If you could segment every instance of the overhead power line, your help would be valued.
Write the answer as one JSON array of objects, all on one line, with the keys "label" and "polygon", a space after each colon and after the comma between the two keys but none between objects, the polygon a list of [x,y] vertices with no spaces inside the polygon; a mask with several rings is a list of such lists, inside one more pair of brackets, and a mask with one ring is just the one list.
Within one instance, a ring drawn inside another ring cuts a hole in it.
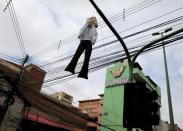
[{"label": "overhead power line", "polygon": [[2,53],[0,53],[0,60],[1,58],[15,63],[20,64],[21,62],[21,60],[17,58],[15,58],[6,54]]},{"label": "overhead power line", "polygon": [[[126,17],[139,11],[153,5],[154,4],[161,1],[162,0],[147,0],[145,1],[144,1],[128,9],[126,9],[126,14],[124,15],[128,15],[124,17]],[[51,46],[38,52],[37,53],[32,55],[31,58],[33,59],[35,57],[39,57],[50,52],[55,50],[56,48],[57,50],[58,44],[55,44]],[[59,46],[62,46],[70,43],[76,40],[77,39],[77,35],[73,35],[73,36],[66,39],[61,42],[63,43]],[[112,23],[113,23],[120,20],[122,17],[121,18],[121,13],[123,13],[123,11],[111,17],[109,17],[109,21]],[[105,26],[106,26],[105,22],[101,21],[100,23],[99,21],[99,29],[104,27]],[[127,14],[131,12],[134,12],[130,14]]]},{"label": "overhead power line", "polygon": [[[169,20],[154,26],[150,27],[134,33],[128,35],[123,37],[122,39],[126,39],[130,37],[138,35],[149,31],[155,29],[169,25],[183,20],[183,16],[179,16],[181,17],[177,17],[173,19]],[[41,65],[39,66],[44,68],[45,68],[45,67],[50,65],[57,64],[59,62],[63,62],[63,61],[68,59],[72,57],[73,56],[73,52],[72,54],[64,56],[59,59],[57,59],[51,62],[46,63],[46,64]],[[94,54],[95,50],[99,49],[112,44],[115,42],[119,41],[117,40],[113,40],[115,41],[109,41],[111,42],[104,43],[101,45],[97,46],[93,48],[93,52]],[[177,24],[176,24],[170,27],[175,27],[181,24],[181,23]],[[133,43],[135,44],[137,40],[135,39]],[[146,34],[145,36],[147,36]],[[151,37],[151,34],[150,35]],[[128,46],[128,43],[127,44]]]},{"label": "overhead power line", "polygon": [[[157,25],[144,30],[139,32],[133,33],[135,34],[128,35],[122,38],[124,39],[138,34],[148,31],[152,29],[155,29],[159,27],[167,25],[172,23],[177,22],[181,20],[182,20],[183,16],[179,16],[181,17],[177,17],[168,21],[162,23]],[[171,11],[167,13],[152,19],[144,22],[140,24],[134,26],[119,32],[120,34],[133,29],[148,23],[163,17],[178,11],[183,9],[183,7],[182,7],[180,8],[179,8],[175,10]],[[97,41],[98,42],[102,41],[111,37],[113,37],[113,35],[109,35],[111,36],[108,36],[104,38]],[[55,59],[57,58],[52,58]]]},{"label": "overhead power line", "polygon": [[[123,53],[119,51],[120,52],[115,55],[109,56],[110,57],[106,56],[103,60],[98,61],[99,64],[94,64],[94,66],[89,68],[89,72],[92,72],[105,67],[115,63],[116,61],[121,59],[125,59],[126,57]],[[53,78],[49,79],[44,82],[45,83],[44,87],[47,87],[52,86],[61,82],[65,81],[67,78],[67,80],[72,79],[75,77],[76,77],[77,74],[73,75],[67,74],[61,76],[57,76]],[[183,39],[183,35],[181,35],[174,38],[173,38],[167,41],[165,41],[165,44],[169,44],[173,42],[178,40]],[[146,50],[145,52],[147,52],[160,47],[162,46],[162,43],[160,43],[158,44],[153,46]],[[140,46],[139,47],[132,50],[130,50],[131,54],[133,54],[140,49],[138,48],[142,46],[142,45]],[[45,84],[47,83],[49,83],[49,84]]]},{"label": "overhead power line", "polygon": [[6,1],[8,5],[7,7],[9,11],[10,16],[13,26],[14,30],[16,34],[16,35],[19,45],[22,55],[22,57],[25,57],[26,55],[26,51],[22,35],[20,28],[20,27],[17,17],[13,3],[13,1],[9,2],[7,2],[7,0]]},{"label": "overhead power line", "polygon": [[10,2],[13,0],[9,0],[9,2],[7,2],[7,4],[3,10],[4,13],[10,4]]}]

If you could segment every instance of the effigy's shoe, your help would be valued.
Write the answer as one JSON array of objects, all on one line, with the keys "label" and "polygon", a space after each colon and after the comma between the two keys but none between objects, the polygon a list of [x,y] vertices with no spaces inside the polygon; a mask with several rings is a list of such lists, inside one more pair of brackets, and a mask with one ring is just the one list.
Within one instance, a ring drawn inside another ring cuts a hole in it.
[{"label": "effigy's shoe", "polygon": [[72,73],[73,74],[75,74],[75,71],[69,68],[65,68],[65,71],[68,71]]},{"label": "effigy's shoe", "polygon": [[79,74],[78,77],[86,79],[88,79],[88,76],[86,75]]}]

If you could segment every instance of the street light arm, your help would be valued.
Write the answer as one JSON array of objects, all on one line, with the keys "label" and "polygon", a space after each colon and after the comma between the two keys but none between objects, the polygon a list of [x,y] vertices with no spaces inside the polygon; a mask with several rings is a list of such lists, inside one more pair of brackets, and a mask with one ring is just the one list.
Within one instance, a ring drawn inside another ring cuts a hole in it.
[{"label": "street light arm", "polygon": [[[165,36],[162,36],[162,37],[151,42],[143,47],[136,53],[132,59],[131,66],[129,66],[130,70],[131,70],[129,75],[129,79],[130,81],[128,82],[132,82],[133,78],[133,70],[134,64],[136,60],[136,59],[140,54],[141,53],[146,49],[157,43],[166,39],[170,37],[180,33],[183,32],[183,28],[180,29],[169,34]],[[154,33],[154,35],[160,34],[158,33]]]},{"label": "street light arm", "polygon": [[130,55],[128,50],[124,42],[121,37],[114,28],[111,24],[106,17],[98,7],[93,0],[89,0],[94,7],[97,11],[104,21],[108,26],[110,29],[114,34],[120,42],[123,47],[125,52],[127,56],[127,58],[131,63]]},{"label": "street light arm", "polygon": [[180,29],[169,34],[162,37],[151,42],[140,49],[135,55],[132,59],[132,68],[134,64],[136,59],[139,55],[139,54],[145,50],[146,49],[155,44],[168,38],[180,33],[183,32],[183,28]]},{"label": "street light arm", "polygon": [[[121,37],[114,28],[103,13],[98,7],[93,0],[89,0],[94,7],[97,11],[104,21],[108,26],[113,33],[117,38],[121,44],[124,50],[128,60],[128,64],[130,68],[131,66],[131,58],[128,50],[124,42]],[[129,74],[131,74],[131,70],[129,70]]]}]

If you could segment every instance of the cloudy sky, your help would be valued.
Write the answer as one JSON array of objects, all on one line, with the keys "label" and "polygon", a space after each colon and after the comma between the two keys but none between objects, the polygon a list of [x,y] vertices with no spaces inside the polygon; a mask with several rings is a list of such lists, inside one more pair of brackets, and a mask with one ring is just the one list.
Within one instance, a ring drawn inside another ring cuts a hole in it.
[{"label": "cloudy sky", "polygon": [[[90,16],[96,16],[100,22],[101,19],[88,0],[22,0],[13,0],[13,2],[20,28],[26,51],[32,57],[31,62],[35,64],[41,65],[48,62],[58,56],[69,53],[73,54],[79,43],[78,39],[64,46],[61,46],[59,50],[55,47],[53,51],[49,51],[43,55],[39,55],[40,51],[44,50],[44,49],[57,46],[60,40],[67,41],[73,38],[72,36],[76,35],[85,22],[86,18]],[[183,62],[182,58],[183,54],[182,50],[183,48],[183,44],[178,44],[167,48],[166,47],[167,54],[168,68],[169,72],[173,106],[175,123],[179,124],[183,129],[183,96],[182,94],[183,90],[182,86],[183,76]],[[65,82],[67,83],[58,84],[52,87],[42,89],[42,91],[49,94],[58,91],[64,91],[74,96],[74,100],[77,104],[77,101],[90,98],[98,98],[98,94],[102,94],[104,90],[105,76],[106,70],[105,68],[89,74],[89,80],[87,80],[76,78],[73,80]],[[114,22],[113,25],[119,33],[120,32],[139,24],[180,8],[183,6],[183,0],[152,0],[152,5],[142,10],[136,12],[130,15],[123,20],[122,18],[118,21]],[[149,75],[161,88],[162,94],[162,120],[169,120],[166,86],[163,61],[162,51],[161,49],[140,56],[137,61],[139,62],[143,69],[145,74]],[[15,58],[21,58],[21,51],[15,33],[9,12],[7,9],[4,13],[3,10],[6,5],[6,0],[1,0],[0,5],[0,53],[6,54]],[[125,9],[127,10],[144,1],[142,0],[135,1],[133,0],[96,0],[96,2],[108,18],[121,12]],[[183,8],[170,14],[137,27],[120,34],[122,37],[135,32],[155,25],[180,16],[183,14]],[[113,34],[109,30],[106,26],[104,28],[98,29],[99,35],[98,40],[102,39]],[[115,37],[113,36],[109,38],[96,43],[95,46],[115,39]],[[168,27],[164,27],[156,30],[152,30],[150,33],[161,30]],[[107,52],[109,48],[104,48],[100,51]],[[134,39],[135,37],[124,40],[127,42]],[[182,27],[180,23],[175,29]],[[159,37],[150,37],[149,40],[154,39]],[[66,64],[70,61],[66,61]]]}]

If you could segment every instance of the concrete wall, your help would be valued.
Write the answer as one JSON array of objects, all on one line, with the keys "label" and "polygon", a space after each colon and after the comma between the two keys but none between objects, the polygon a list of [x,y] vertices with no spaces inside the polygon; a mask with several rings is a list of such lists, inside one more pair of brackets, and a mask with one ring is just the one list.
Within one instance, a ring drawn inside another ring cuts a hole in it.
[{"label": "concrete wall", "polygon": [[63,104],[67,106],[72,106],[73,96],[70,95],[64,92],[58,92],[51,95],[51,96],[59,101]]},{"label": "concrete wall", "polygon": [[[87,101],[83,100],[85,101],[79,101],[79,108],[78,106],[79,111],[81,111],[83,113],[87,114],[91,117],[97,117],[98,119],[98,123],[102,122],[101,121],[102,108],[103,104],[103,100],[102,98],[100,99],[86,100]],[[91,122],[87,122],[87,126],[90,127],[97,127],[97,130],[99,131],[99,127],[100,128],[96,123]]]},{"label": "concrete wall", "polygon": [[9,106],[4,117],[2,122],[0,126],[0,131],[16,131],[16,129],[18,129],[20,127],[21,121],[23,117],[24,108],[24,104],[22,100],[17,97],[15,97],[15,103],[13,105]]}]

